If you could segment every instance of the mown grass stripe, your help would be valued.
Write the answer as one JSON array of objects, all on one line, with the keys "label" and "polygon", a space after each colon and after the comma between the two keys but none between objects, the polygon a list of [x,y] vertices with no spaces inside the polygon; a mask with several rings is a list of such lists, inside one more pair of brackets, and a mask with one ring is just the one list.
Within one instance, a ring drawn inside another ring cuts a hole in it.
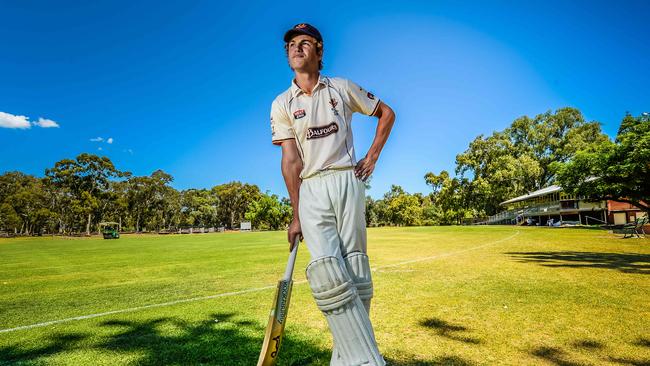
[{"label": "mown grass stripe", "polygon": [[[274,288],[277,285],[267,285],[269,286],[260,287],[237,291],[206,296],[186,299],[176,300],[167,302],[105,312],[74,317],[44,322],[28,325],[5,329],[0,329],[0,333],[7,333],[17,331],[49,326],[51,325],[69,322],[90,319],[110,315],[133,312],[146,309],[169,306],[185,303],[208,300],[223,297],[235,296],[262,291]],[[492,242],[454,252],[404,261],[397,263],[374,267],[373,271],[386,268],[395,267],[408,264],[448,257],[479,249],[509,240],[517,236],[520,232],[518,231],[513,234],[505,238]],[[306,280],[294,282],[294,285],[300,285],[306,283]]]}]

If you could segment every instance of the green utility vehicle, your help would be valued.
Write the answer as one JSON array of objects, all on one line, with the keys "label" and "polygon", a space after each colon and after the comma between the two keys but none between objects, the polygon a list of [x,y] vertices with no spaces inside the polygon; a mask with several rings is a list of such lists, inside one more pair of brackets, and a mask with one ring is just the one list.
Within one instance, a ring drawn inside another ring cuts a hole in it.
[{"label": "green utility vehicle", "polygon": [[119,223],[115,222],[103,222],[99,224],[100,226],[100,231],[102,232],[104,240],[105,239],[117,239],[120,237],[119,230]]}]

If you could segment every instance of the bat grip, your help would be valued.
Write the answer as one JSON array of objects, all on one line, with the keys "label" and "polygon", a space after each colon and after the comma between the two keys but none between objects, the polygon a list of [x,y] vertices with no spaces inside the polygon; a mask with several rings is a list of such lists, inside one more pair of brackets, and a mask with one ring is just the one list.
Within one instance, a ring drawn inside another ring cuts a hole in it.
[{"label": "bat grip", "polygon": [[287,280],[285,281],[291,280],[293,272],[295,262],[300,241],[300,239],[298,235],[295,240],[295,243],[289,257],[283,280]]}]

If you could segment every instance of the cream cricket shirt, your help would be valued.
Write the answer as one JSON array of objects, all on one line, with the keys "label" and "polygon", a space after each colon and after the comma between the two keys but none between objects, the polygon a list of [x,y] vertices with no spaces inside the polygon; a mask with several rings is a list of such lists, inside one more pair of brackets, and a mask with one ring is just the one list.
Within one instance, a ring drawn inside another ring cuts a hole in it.
[{"label": "cream cricket shirt", "polygon": [[321,75],[318,83],[310,96],[306,95],[293,81],[291,87],[275,99],[272,104],[271,117],[272,143],[278,144],[287,139],[295,139],[303,162],[303,169],[300,175],[303,179],[308,178],[323,170],[346,168],[355,166],[357,162],[355,157],[351,127],[352,113],[357,112],[372,116],[379,103],[379,99],[353,82],[342,78],[329,78]]}]

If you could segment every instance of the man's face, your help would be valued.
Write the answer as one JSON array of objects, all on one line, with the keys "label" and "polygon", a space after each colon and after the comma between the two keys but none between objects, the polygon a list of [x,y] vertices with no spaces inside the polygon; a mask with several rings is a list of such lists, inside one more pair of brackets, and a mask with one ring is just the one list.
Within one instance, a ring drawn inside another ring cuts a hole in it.
[{"label": "man's face", "polygon": [[287,44],[287,55],[289,63],[292,69],[296,71],[313,72],[317,72],[318,70],[319,61],[322,59],[322,55],[318,53],[317,43],[316,39],[308,35],[297,35],[290,40]]}]

